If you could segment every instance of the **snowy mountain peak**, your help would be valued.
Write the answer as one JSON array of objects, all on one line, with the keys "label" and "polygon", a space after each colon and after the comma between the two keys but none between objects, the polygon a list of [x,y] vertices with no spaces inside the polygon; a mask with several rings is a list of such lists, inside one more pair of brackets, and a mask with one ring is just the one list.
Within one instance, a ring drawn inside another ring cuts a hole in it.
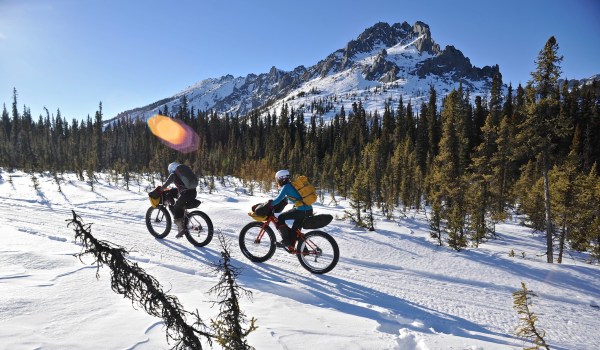
[{"label": "snowy mountain peak", "polygon": [[432,55],[439,54],[439,46],[432,40],[430,29],[428,25],[422,22],[416,22],[414,26],[410,26],[407,22],[397,23],[391,26],[387,23],[380,22],[364,31],[357,39],[349,42],[346,48],[346,57],[352,57],[358,52],[367,53],[372,52],[377,49],[378,45],[388,48],[401,44],[407,44],[414,45],[420,53],[426,52]]},{"label": "snowy mountain peak", "polygon": [[411,26],[406,22],[392,24],[380,22],[368,28],[343,48],[335,51],[311,67],[300,66],[289,72],[272,67],[269,72],[238,77],[227,75],[220,78],[205,79],[173,96],[143,107],[120,113],[117,117],[141,118],[146,119],[160,111],[177,111],[185,95],[187,105],[197,110],[244,115],[254,110],[261,112],[280,108],[284,103],[305,114],[306,119],[314,114],[329,120],[342,106],[349,111],[353,102],[360,100],[367,112],[382,111],[385,103],[401,100],[412,101],[416,107],[418,100],[425,99],[431,85],[435,88],[440,99],[461,83],[473,98],[488,92],[493,74],[499,70],[498,66],[474,67],[461,51],[452,46],[442,49],[434,42],[429,25],[419,21]]}]

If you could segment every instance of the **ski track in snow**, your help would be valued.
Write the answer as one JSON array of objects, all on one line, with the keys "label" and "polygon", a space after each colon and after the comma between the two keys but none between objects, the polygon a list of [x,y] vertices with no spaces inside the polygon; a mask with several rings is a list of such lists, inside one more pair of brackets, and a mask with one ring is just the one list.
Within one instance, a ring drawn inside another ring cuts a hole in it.
[{"label": "ski track in snow", "polygon": [[[236,247],[239,230],[252,219],[244,213],[224,215],[232,198],[236,204],[232,212],[239,210],[238,203],[250,205],[262,201],[262,197],[227,197],[221,202],[218,197],[200,193],[202,204],[199,208],[211,216],[216,231],[221,231],[232,243],[232,264],[243,268],[239,281],[246,288],[263,291],[316,306],[336,310],[375,321],[378,325],[376,330],[396,337],[400,349],[426,349],[417,334],[433,335],[447,334],[514,347],[522,342],[512,336],[517,316],[512,307],[512,292],[519,288],[520,280],[514,279],[514,283],[502,285],[516,270],[529,278],[528,287],[533,290],[551,276],[525,259],[498,257],[496,265],[485,248],[455,252],[438,245],[421,232],[427,232],[427,227],[413,216],[400,219],[398,223],[387,222],[384,228],[371,232],[355,228],[345,221],[336,220],[326,228],[338,241],[342,255],[336,268],[327,275],[312,275],[303,269],[295,256],[278,249],[272,259],[262,264],[248,262]],[[220,259],[216,237],[206,248],[195,248],[184,239],[175,239],[173,232],[163,240],[155,239],[146,231],[145,218],[148,201],[144,191],[109,190],[115,194],[115,198],[90,192],[80,184],[62,183],[64,203],[49,203],[44,194],[54,183],[42,183],[47,187],[34,191],[33,199],[24,200],[25,195],[0,198],[0,222],[11,225],[24,233],[70,244],[75,255],[80,248],[75,245],[73,230],[66,226],[72,217],[72,210],[82,217],[84,224],[92,223],[92,235],[125,248],[130,252],[130,259],[141,264],[158,266],[179,273],[214,278],[216,274],[209,266]],[[541,323],[548,322],[547,337],[556,349],[569,348],[569,344],[587,344],[590,337],[600,338],[594,331],[584,334],[568,326],[574,319],[592,329],[598,329],[598,308],[590,308],[590,300],[571,298],[582,293],[576,286],[582,283],[558,278],[540,293],[535,301]],[[598,268],[588,266],[589,274],[580,274],[582,279],[594,293],[592,300],[600,295]],[[39,286],[50,286],[61,278],[96,266],[84,266],[79,269],[67,271]],[[315,205],[316,212],[328,212],[339,218],[344,209]],[[0,281],[11,279],[27,280],[31,275],[15,273],[0,277]],[[448,268],[439,265],[450,261],[457,266],[456,274],[448,275]],[[89,193],[89,198],[73,198],[69,193],[84,190]],[[127,348],[134,349],[147,342],[147,337]],[[146,328],[144,335],[163,323],[157,322]],[[270,334],[286,349],[277,331]],[[567,311],[569,316],[557,321],[547,319],[560,316]],[[3,259],[9,258],[11,250],[2,251]],[[557,271],[557,275],[567,279],[571,275]],[[553,316],[549,312],[558,309],[564,310]],[[469,267],[482,269],[482,271],[469,271]],[[443,259],[436,260],[436,254],[444,255]],[[30,264],[36,260],[29,255]],[[564,323],[567,327],[555,326]]]}]

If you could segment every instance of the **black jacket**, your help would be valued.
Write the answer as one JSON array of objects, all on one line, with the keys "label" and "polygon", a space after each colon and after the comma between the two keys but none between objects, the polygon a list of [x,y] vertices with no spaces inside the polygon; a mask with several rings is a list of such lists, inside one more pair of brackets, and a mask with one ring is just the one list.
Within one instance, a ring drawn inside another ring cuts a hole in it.
[{"label": "black jacket", "polygon": [[191,189],[195,189],[198,185],[198,179],[192,169],[186,165],[180,164],[175,170],[172,174],[170,174],[165,183],[162,187],[164,189],[171,184],[174,183],[180,192]]}]

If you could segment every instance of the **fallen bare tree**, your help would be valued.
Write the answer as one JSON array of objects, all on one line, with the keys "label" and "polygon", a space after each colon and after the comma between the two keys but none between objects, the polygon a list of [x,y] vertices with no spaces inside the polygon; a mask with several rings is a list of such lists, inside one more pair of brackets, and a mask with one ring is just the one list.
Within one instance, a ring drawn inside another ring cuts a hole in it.
[{"label": "fallen bare tree", "polygon": [[[213,336],[201,319],[197,311],[193,313],[184,310],[176,297],[165,294],[157,280],[147,273],[134,262],[130,262],[125,256],[129,254],[124,248],[116,246],[109,242],[98,240],[91,234],[91,224],[84,224],[79,216],[73,211],[73,217],[67,226],[74,226],[75,234],[75,241],[83,243],[83,251],[77,255],[83,263],[82,257],[88,255],[93,256],[97,269],[96,275],[98,279],[100,267],[107,266],[111,269],[111,287],[114,292],[131,300],[134,305],[138,305],[150,315],[162,318],[165,324],[167,342],[174,341],[175,345],[172,350],[188,349],[201,350],[202,346],[200,338],[204,338],[211,347]],[[193,324],[189,326],[186,320],[187,316],[193,317]]]}]

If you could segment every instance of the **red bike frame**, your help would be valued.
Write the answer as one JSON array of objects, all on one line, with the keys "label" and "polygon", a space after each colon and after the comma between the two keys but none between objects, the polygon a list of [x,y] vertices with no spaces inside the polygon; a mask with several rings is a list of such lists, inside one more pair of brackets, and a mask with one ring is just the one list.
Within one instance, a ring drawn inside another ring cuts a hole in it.
[{"label": "red bike frame", "polygon": [[[317,247],[309,240],[305,240],[304,235],[299,228],[296,232],[296,239],[290,246],[285,248],[290,254],[303,255],[317,255]],[[261,230],[255,240],[255,243],[259,244],[266,231],[265,227],[269,226],[272,222],[276,227],[278,222],[276,217],[272,215],[269,215],[266,221],[264,221],[261,227]],[[309,248],[304,248],[303,252],[297,252],[294,246],[297,240],[304,241]],[[278,232],[280,230],[275,230]]]}]

